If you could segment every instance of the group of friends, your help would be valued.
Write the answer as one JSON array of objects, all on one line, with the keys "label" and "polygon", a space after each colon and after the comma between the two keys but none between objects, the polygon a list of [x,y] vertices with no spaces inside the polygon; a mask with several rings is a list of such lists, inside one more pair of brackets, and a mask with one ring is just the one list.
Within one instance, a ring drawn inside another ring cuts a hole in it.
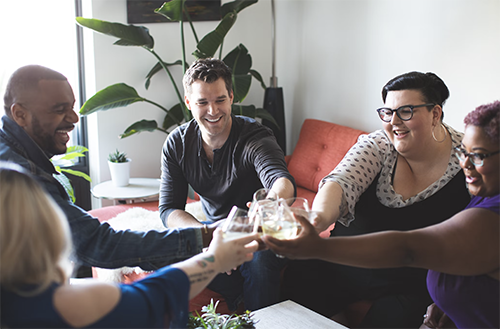
[{"label": "group of friends", "polygon": [[[434,73],[409,72],[393,78],[382,88],[383,107],[376,110],[384,128],[362,136],[335,168],[322,180],[311,209],[318,215],[311,221],[298,216],[302,229],[295,239],[281,240],[256,234],[226,242],[219,227],[234,205],[245,209],[255,191],[265,186],[284,200],[296,196],[294,177],[288,172],[283,153],[271,130],[252,119],[231,114],[233,95],[231,70],[218,59],[199,59],[184,74],[185,103],[194,118],[169,133],[162,150],[159,214],[167,230],[146,232],[116,231],[74,204],[56,178],[58,174],[49,158],[65,152],[70,133],[79,119],[74,109],[75,97],[65,76],[51,69],[36,65],[23,66],[13,73],[6,88],[0,131],[0,241],[1,325],[8,327],[136,327],[186,327],[189,300],[207,286],[222,295],[232,311],[243,301],[245,309],[256,310],[289,298],[327,317],[338,315],[352,302],[370,299],[371,305],[360,326],[374,328],[446,327],[471,328],[499,328],[499,278],[500,100],[480,106],[464,118],[464,134],[444,123],[443,107],[449,95],[447,85]],[[67,283],[73,264],[105,268],[136,267],[155,272],[131,285],[117,285],[95,281],[80,286]],[[185,210],[189,184],[200,197],[206,221],[200,222]],[[318,235],[336,222],[328,240]]]}]

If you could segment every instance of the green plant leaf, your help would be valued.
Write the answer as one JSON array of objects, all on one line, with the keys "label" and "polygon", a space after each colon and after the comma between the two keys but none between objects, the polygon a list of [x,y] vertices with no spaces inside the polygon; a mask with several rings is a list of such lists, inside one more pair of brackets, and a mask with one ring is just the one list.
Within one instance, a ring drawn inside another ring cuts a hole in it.
[{"label": "green plant leaf", "polygon": [[248,74],[251,68],[252,64],[252,59],[248,52],[247,48],[243,44],[239,44],[238,46],[234,48],[231,52],[226,55],[223,60],[225,64],[229,66],[232,70],[232,74]]},{"label": "green plant leaf", "polygon": [[213,57],[218,48],[221,44],[224,38],[234,24],[236,20],[237,16],[236,12],[227,13],[215,29],[204,36],[197,45],[197,49],[192,54],[197,58],[195,59]]},{"label": "green plant leaf", "polygon": [[232,76],[233,80],[233,88],[234,98],[233,102],[236,103],[241,103],[246,97],[249,91],[251,85],[252,77],[251,75],[234,75]]},{"label": "green plant leaf", "polygon": [[[149,71],[146,77],[145,88],[148,89],[150,85],[150,81],[153,76],[158,72],[164,69],[158,61],[155,66]],[[175,61],[177,62],[169,63],[163,62],[164,65],[167,66],[182,65],[182,61],[180,60]]]},{"label": "green plant leaf", "polygon": [[256,111],[256,117],[266,120],[270,122],[278,128],[281,129],[272,115],[265,109],[261,108],[257,108]]},{"label": "green plant leaf", "polygon": [[60,170],[61,172],[65,172],[75,176],[83,178],[89,182],[91,182],[92,181],[90,177],[90,176],[83,172],[70,169],[62,168]]},{"label": "green plant leaf", "polygon": [[252,76],[260,82],[262,88],[264,89],[268,88],[267,87],[264,82],[261,75],[258,71],[251,69],[249,72]]},{"label": "green plant leaf", "polygon": [[[76,200],[74,193],[74,190],[68,177],[61,173],[57,174],[53,174],[53,176],[63,187],[74,204]],[[61,167],[60,169],[57,165],[56,168],[57,172],[61,172]]]},{"label": "green plant leaf", "polygon": [[86,147],[79,145],[75,145],[67,148],[66,153],[65,153],[61,155],[57,155],[55,156],[51,159],[55,164],[56,165],[61,163],[61,161],[67,160],[73,163],[75,162],[74,159],[81,157],[85,157],[85,156],[84,152],[88,152],[88,150]]},{"label": "green plant leaf", "polygon": [[182,17],[182,12],[183,4],[185,0],[170,0],[172,1],[165,2],[161,7],[154,10],[154,12],[161,15],[165,17],[171,21],[181,21]]},{"label": "green plant leaf", "polygon": [[80,110],[80,115],[88,115],[97,111],[103,110],[107,110],[119,107],[123,107],[136,102],[145,101],[145,98],[139,96],[135,89],[123,83],[119,83],[107,87],[97,93],[85,102],[85,103]]},{"label": "green plant leaf", "polygon": [[[184,113],[183,115],[184,107],[185,109],[184,104],[177,103],[173,108],[169,109],[169,114],[165,116],[162,126],[162,127],[165,131],[169,130],[172,126],[177,126],[177,123],[171,118],[172,114],[178,121],[182,121],[184,118]],[[189,113],[191,113],[190,110]]]},{"label": "green plant leaf", "polygon": [[123,138],[128,137],[134,134],[146,131],[152,132],[153,131],[158,130],[158,125],[156,121],[154,120],[142,120],[134,123],[126,129],[124,133],[119,135],[120,138]]},{"label": "green plant leaf", "polygon": [[249,6],[258,2],[258,0],[237,0],[230,2],[226,3],[221,6],[221,16],[224,17],[227,13],[232,12],[234,11],[238,13],[245,8]]},{"label": "green plant leaf", "polygon": [[120,39],[113,44],[124,46],[140,46],[149,49],[154,49],[154,39],[149,33],[149,29],[143,26],[126,25],[119,23],[110,22],[96,19],[91,19],[80,17],[76,17],[76,20],[79,25],[89,28],[100,33],[119,38]]}]

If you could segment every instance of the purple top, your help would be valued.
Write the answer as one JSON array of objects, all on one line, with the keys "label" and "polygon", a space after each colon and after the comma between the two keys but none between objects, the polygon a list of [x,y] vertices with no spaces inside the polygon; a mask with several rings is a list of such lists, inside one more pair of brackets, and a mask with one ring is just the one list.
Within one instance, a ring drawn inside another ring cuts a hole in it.
[{"label": "purple top", "polygon": [[[436,305],[448,315],[458,328],[500,328],[500,323],[499,311],[500,307],[500,282],[492,277],[485,275],[468,276],[452,275],[429,270],[427,277],[427,286],[430,294]],[[500,194],[489,198],[475,196],[465,209],[472,208],[484,208],[499,214]],[[498,245],[492,247],[498,248]]]}]

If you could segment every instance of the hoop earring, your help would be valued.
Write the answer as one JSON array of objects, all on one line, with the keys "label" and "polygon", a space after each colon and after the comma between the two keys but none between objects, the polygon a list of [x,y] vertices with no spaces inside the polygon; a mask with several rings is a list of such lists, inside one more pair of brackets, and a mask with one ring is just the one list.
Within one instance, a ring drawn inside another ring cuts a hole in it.
[{"label": "hoop earring", "polygon": [[442,123],[441,122],[441,126],[444,132],[444,136],[442,140],[437,140],[434,133],[434,128],[432,131],[432,136],[435,141],[439,143],[441,143],[445,141],[447,134],[447,133],[446,129]]}]

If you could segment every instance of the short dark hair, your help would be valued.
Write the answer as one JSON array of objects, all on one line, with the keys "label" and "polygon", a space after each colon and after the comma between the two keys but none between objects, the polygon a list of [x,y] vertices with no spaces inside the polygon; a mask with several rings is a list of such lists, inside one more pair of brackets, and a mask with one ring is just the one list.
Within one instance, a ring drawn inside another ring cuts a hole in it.
[{"label": "short dark hair", "polygon": [[495,142],[499,142],[500,120],[500,102],[498,100],[492,103],[479,106],[473,111],[467,114],[464,120],[465,126],[472,125],[477,126],[482,128],[491,141]]},{"label": "short dark hair", "polygon": [[11,76],[7,85],[4,97],[4,108],[6,116],[12,117],[11,110],[10,111],[12,105],[20,100],[26,93],[28,91],[36,90],[38,87],[39,80],[68,80],[65,76],[58,72],[46,67],[38,65],[27,65],[16,70]]},{"label": "short dark hair", "polygon": [[[413,71],[397,76],[386,83],[382,90],[382,97],[384,104],[389,91],[410,90],[417,90],[421,92],[424,98],[425,103],[430,103],[442,106],[443,107],[450,94],[448,89],[442,79],[432,72],[424,73]],[[442,120],[444,116],[444,111],[441,119]]]},{"label": "short dark hair", "polygon": [[232,73],[230,68],[221,60],[213,58],[208,58],[204,59],[199,59],[194,62],[193,63],[186,72],[183,78],[183,82],[184,90],[187,95],[191,93],[191,86],[197,79],[208,83],[216,82],[219,78],[223,78],[229,95],[231,95],[233,89],[232,86]]}]

